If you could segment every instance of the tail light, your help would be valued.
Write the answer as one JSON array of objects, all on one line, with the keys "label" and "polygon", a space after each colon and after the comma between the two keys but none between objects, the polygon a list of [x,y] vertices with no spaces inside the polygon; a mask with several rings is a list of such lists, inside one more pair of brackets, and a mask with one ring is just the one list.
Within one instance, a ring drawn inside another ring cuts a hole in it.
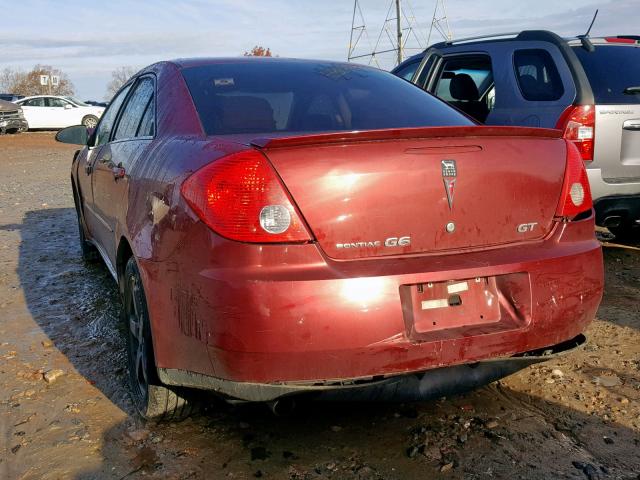
[{"label": "tail light", "polygon": [[571,105],[563,112],[558,121],[556,128],[563,130],[565,139],[572,141],[577,146],[583,161],[588,162],[593,160],[593,155],[595,135],[595,107],[592,105],[578,105],[580,106]]},{"label": "tail light", "polygon": [[579,151],[573,142],[567,141],[567,157],[564,180],[559,204],[557,209],[556,216],[572,218],[583,212],[591,210],[593,205],[587,173]]},{"label": "tail light", "polygon": [[186,179],[181,188],[182,195],[190,206],[203,222],[220,235],[232,240],[255,243],[304,242],[312,240],[309,233],[284,187],[269,163],[261,153],[255,150],[247,150],[223,157],[203,167]]}]

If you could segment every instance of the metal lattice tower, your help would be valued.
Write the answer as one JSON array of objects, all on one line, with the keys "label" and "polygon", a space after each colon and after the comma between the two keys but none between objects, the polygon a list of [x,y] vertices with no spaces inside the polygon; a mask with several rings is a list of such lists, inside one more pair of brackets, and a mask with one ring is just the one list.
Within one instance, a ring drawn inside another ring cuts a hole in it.
[{"label": "metal lattice tower", "polygon": [[[348,54],[348,61],[367,58],[369,63],[380,67],[378,56],[384,54],[395,53],[395,65],[401,63],[404,58],[406,51],[411,50],[422,51],[429,45],[429,40],[425,34],[425,30],[419,28],[414,10],[409,0],[390,0],[385,19],[375,42],[371,42],[368,32],[360,0],[354,0],[352,23]],[[429,34],[434,27],[439,31],[448,32],[442,34],[452,38],[444,9],[444,0],[436,0],[436,7]]]},{"label": "metal lattice tower", "polygon": [[348,55],[348,61],[368,58],[370,63],[380,67],[378,56],[389,53],[395,53],[395,63],[401,63],[407,50],[423,50],[426,45],[426,36],[418,26],[415,14],[409,0],[390,0],[385,19],[374,44],[368,34],[366,23],[362,10],[360,0],[355,0],[354,3],[351,32]]},{"label": "metal lattice tower", "polygon": [[427,45],[430,45],[432,33],[434,29],[442,36],[444,40],[452,40],[453,36],[448,21],[444,0],[436,0],[434,12],[427,40]]}]

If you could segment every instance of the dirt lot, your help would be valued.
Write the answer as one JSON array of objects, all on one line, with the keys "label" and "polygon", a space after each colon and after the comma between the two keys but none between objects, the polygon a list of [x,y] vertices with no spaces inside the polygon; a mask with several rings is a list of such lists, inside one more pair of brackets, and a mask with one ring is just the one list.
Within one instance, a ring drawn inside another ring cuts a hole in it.
[{"label": "dirt lot", "polygon": [[586,348],[559,360],[537,366],[466,395],[418,405],[303,404],[292,416],[274,417],[264,405],[225,406],[212,400],[207,412],[179,424],[145,425],[135,418],[127,395],[123,336],[118,325],[119,308],[115,284],[102,265],[86,266],[80,259],[69,179],[72,147],[55,144],[50,132],[0,136],[0,452],[0,479],[126,479],[142,478],[407,479],[454,478],[477,479],[640,479],[640,251],[632,247],[605,246],[607,288],[598,318],[587,331],[592,341]]}]

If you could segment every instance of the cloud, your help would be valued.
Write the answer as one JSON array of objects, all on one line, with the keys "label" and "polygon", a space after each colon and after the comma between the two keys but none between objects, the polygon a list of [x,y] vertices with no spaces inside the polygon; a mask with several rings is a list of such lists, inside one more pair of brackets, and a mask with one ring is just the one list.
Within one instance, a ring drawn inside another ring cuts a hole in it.
[{"label": "cloud", "polygon": [[[83,96],[101,98],[112,70],[122,65],[142,66],[164,59],[189,56],[238,56],[257,44],[270,47],[274,53],[284,56],[346,60],[353,7],[352,0],[269,0],[156,0],[152,2],[135,2],[116,0],[107,2],[22,0],[12,4],[12,22],[6,22],[0,34],[0,68],[7,66],[30,68],[37,63],[51,64],[67,71]],[[554,0],[538,0],[534,3],[508,0],[456,0],[447,4],[450,24],[456,37],[533,28],[548,28],[566,36],[584,32],[596,8],[602,9],[594,29],[595,34],[635,33],[640,17],[637,0],[584,1],[578,6]],[[360,0],[367,22],[369,35],[375,42],[391,0]],[[405,5],[413,7],[421,32],[425,37],[433,12],[434,1],[403,0]],[[380,57],[385,67],[393,66],[393,54]]]}]

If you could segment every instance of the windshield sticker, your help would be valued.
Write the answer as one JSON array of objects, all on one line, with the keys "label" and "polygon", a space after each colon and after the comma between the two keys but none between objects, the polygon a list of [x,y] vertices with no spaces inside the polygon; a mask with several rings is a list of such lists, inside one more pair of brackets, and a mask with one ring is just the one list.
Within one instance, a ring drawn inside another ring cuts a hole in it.
[{"label": "windshield sticker", "polygon": [[220,78],[218,79],[214,79],[214,86],[219,87],[234,86],[234,79],[232,78]]}]

